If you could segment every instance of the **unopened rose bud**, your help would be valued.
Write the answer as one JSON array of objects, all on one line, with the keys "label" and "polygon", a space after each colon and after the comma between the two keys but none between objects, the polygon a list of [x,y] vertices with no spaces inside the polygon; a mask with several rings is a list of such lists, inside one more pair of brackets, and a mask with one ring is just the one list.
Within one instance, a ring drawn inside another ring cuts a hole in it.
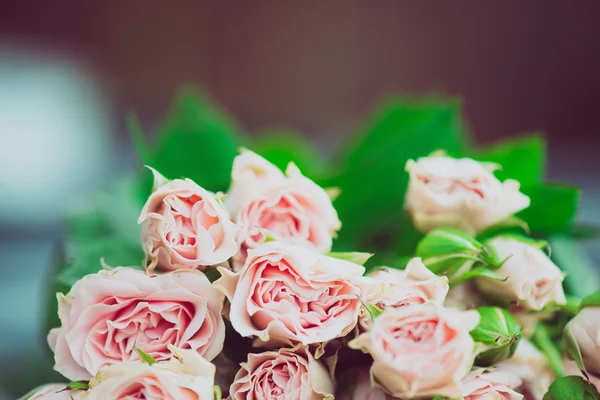
[{"label": "unopened rose bud", "polygon": [[511,357],[515,352],[521,336],[521,328],[512,315],[507,311],[498,307],[480,307],[478,311],[480,315],[480,324],[470,333],[474,340],[484,346],[483,352],[479,353],[476,358],[477,365],[482,366],[492,366]]}]

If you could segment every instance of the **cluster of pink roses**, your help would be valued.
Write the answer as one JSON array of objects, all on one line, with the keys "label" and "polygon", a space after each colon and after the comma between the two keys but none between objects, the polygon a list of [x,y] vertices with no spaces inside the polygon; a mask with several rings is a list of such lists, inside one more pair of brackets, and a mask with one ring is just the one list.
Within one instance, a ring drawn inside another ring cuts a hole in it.
[{"label": "cluster of pink roses", "polygon": [[[431,399],[438,396],[454,399],[541,399],[553,377],[543,356],[529,341],[522,339],[514,355],[493,368],[477,368],[475,360],[481,351],[470,332],[480,324],[480,315],[475,309],[483,293],[512,301],[515,316],[524,320],[547,311],[547,306],[565,303],[561,272],[538,247],[511,237],[497,236],[485,245],[505,262],[495,271],[502,279],[479,278],[450,288],[448,277],[431,272],[421,258],[412,258],[403,270],[383,267],[366,272],[355,253],[331,253],[332,241],[341,224],[327,191],[302,175],[292,163],[284,173],[255,153],[244,151],[234,161],[230,191],[226,194],[213,194],[188,179],[167,180],[156,171],[154,188],[141,213],[142,245],[146,255],[145,271],[126,267],[104,270],[79,280],[66,295],[58,294],[61,326],[50,331],[48,341],[55,357],[55,369],[76,384],[44,386],[28,396],[32,399],[219,399],[222,392],[232,400],[303,399]],[[530,205],[515,181],[499,182],[488,165],[465,159],[430,157],[407,164],[410,180],[405,207],[419,230],[426,232],[439,227],[453,227],[469,233],[480,232]],[[584,336],[593,329],[584,323],[574,326],[574,333],[599,346],[599,324],[594,322],[596,336]],[[339,376],[356,372],[352,385],[342,385]],[[600,367],[600,356],[586,353],[588,363]],[[230,377],[219,376],[222,364],[234,369]],[[247,338],[251,343],[251,352],[235,347]],[[205,272],[218,270],[220,277],[211,283]],[[231,360],[240,355],[244,360],[240,365]]]}]

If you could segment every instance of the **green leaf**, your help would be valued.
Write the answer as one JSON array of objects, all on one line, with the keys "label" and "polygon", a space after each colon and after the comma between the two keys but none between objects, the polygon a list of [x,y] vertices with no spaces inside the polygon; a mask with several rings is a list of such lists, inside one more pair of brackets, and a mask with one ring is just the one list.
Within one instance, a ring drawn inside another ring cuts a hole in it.
[{"label": "green leaf", "polygon": [[492,226],[479,233],[476,240],[483,241],[499,234],[512,233],[530,234],[530,229],[526,222],[515,216],[513,216]]},{"label": "green leaf", "polygon": [[363,302],[363,306],[365,307],[371,318],[374,321],[376,317],[377,317],[382,314],[383,314],[383,310],[381,309],[377,306],[373,304]]},{"label": "green leaf", "polygon": [[191,179],[206,189],[215,192],[227,190],[229,185],[232,165],[234,157],[238,154],[239,139],[241,134],[233,119],[223,111],[205,94],[191,88],[184,88],[179,93],[166,120],[159,130],[151,159],[144,161],[159,170],[166,176],[173,179],[185,176]]},{"label": "green leaf", "polygon": [[600,307],[600,291],[599,291],[587,296],[580,301],[579,307],[580,309],[586,307]]},{"label": "green leaf", "polygon": [[214,387],[214,394],[213,396],[214,400],[221,400],[222,398],[222,391],[220,387],[216,385]]},{"label": "green leaf", "polygon": [[546,143],[543,137],[539,133],[528,136],[515,139],[505,140],[488,149],[477,151],[472,156],[477,160],[497,163],[503,168],[495,173],[500,180],[513,179],[518,180],[522,186],[531,186],[541,183],[545,175],[546,155]]},{"label": "green leaf", "polygon": [[529,226],[533,234],[552,234],[566,232],[570,231],[574,221],[577,211],[580,197],[580,189],[576,187],[562,184],[545,184],[526,187],[522,187],[522,192],[530,197],[531,202],[531,206],[518,214],[518,217],[524,220]]},{"label": "green leaf", "polygon": [[568,376],[555,380],[550,386],[548,392],[544,395],[543,400],[596,400],[600,399],[600,395],[594,385],[578,376]]},{"label": "green leaf", "polygon": [[444,101],[433,99],[417,101],[393,98],[381,104],[362,126],[352,140],[346,145],[338,162],[340,169],[338,176],[324,186],[335,186],[341,188],[341,194],[334,204],[344,225],[335,244],[338,250],[348,250],[363,248],[382,256],[391,251],[396,243],[407,242],[399,237],[392,241],[379,239],[379,235],[384,231],[388,237],[414,230],[402,210],[408,177],[404,170],[407,161],[428,155],[435,150],[444,149],[453,154],[461,154],[467,140],[464,127],[460,119],[460,104],[456,101]]},{"label": "green leaf", "polygon": [[138,116],[134,112],[130,112],[127,116],[127,127],[130,134],[131,139],[137,152],[144,164],[150,164],[154,159],[152,150],[144,136],[143,130],[140,122]]},{"label": "green leaf", "polygon": [[354,252],[331,252],[326,254],[327,256],[350,262],[361,265],[364,265],[373,255],[372,253]]},{"label": "green leaf", "polygon": [[561,269],[568,272],[564,282],[565,287],[569,293],[581,298],[597,291],[600,286],[600,272],[595,264],[593,264],[582,245],[570,237],[562,236],[553,236],[549,238],[549,242],[552,248],[552,258]]},{"label": "green leaf", "polygon": [[586,372],[582,354],[577,341],[572,332],[571,327],[573,323],[572,319],[567,325],[563,331],[563,342],[565,350],[569,358],[575,361],[580,371],[587,377],[587,373]]},{"label": "green leaf", "polygon": [[472,279],[479,278],[483,278],[501,281],[503,281],[507,279],[497,274],[495,271],[485,267],[480,266],[472,269],[469,271],[463,274],[457,278],[450,281],[450,284],[454,286],[465,282]]},{"label": "green leaf", "polygon": [[124,266],[143,269],[142,264],[144,256],[141,247],[127,243],[117,237],[107,237],[90,244],[80,249],[71,265],[61,271],[57,276],[57,281],[69,287],[86,275],[96,273],[102,269],[101,259],[108,265],[113,266]]},{"label": "green leaf", "polygon": [[300,133],[296,131],[284,128],[276,128],[260,133],[249,147],[254,151],[284,171],[289,163],[293,162],[302,172],[307,177],[318,180],[326,174],[327,168],[327,164],[325,158],[313,144],[304,136]]},{"label": "green leaf", "polygon": [[456,253],[465,253],[471,255],[478,255],[482,250],[484,246],[473,237],[461,231],[448,228],[438,228],[426,234],[419,242],[416,249],[417,256],[425,258]]},{"label": "green leaf", "polygon": [[72,390],[88,390],[89,388],[89,382],[87,381],[72,381],[67,384],[67,387]]},{"label": "green leaf", "polygon": [[135,347],[134,349],[140,358],[140,360],[144,362],[149,365],[152,365],[158,362],[150,355],[139,348]]},{"label": "green leaf", "polygon": [[476,362],[477,366],[489,366],[494,365],[511,357],[516,350],[517,346],[522,334],[521,328],[513,316],[507,310],[497,307],[481,307],[477,310],[480,315],[480,324],[470,333],[474,340],[484,345],[484,351],[477,355]]}]

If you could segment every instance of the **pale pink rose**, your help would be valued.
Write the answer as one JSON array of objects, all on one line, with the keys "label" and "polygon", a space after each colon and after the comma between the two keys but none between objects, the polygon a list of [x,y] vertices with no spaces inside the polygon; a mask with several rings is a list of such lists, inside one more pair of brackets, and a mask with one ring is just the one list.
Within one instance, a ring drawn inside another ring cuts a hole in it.
[{"label": "pale pink rose", "polygon": [[341,380],[337,382],[337,387],[336,400],[392,400],[397,399],[386,393],[384,390],[377,386],[373,386],[371,380],[368,367],[357,371],[352,369],[344,381]]},{"label": "pale pink rose", "polygon": [[462,311],[447,309],[432,302],[421,305],[411,305],[386,311],[376,318],[370,330],[362,334],[348,344],[352,348],[359,349],[371,355],[374,361],[371,370],[373,380],[393,396],[405,399],[433,397],[438,395],[453,398],[462,395],[461,380],[469,371],[474,359],[474,342],[469,333],[479,322],[479,314],[475,311]]},{"label": "pale pink rose", "polygon": [[548,391],[550,386],[556,378],[548,362],[547,358],[533,343],[523,337],[519,342],[517,349],[513,356],[497,365],[501,370],[510,372],[520,378],[522,382],[521,386],[517,388],[517,391],[522,394],[526,400],[543,400],[544,396]]},{"label": "pale pink rose", "polygon": [[[388,308],[396,308],[405,306],[411,304],[423,304],[431,301],[442,305],[449,290],[448,278],[438,276],[429,270],[422,262],[420,258],[413,258],[409,262],[405,270],[401,270],[383,267],[376,270],[368,275],[378,283],[382,285],[382,289],[372,298],[363,298],[363,301],[373,304],[384,310]],[[362,327],[366,329],[371,325],[371,318],[364,307],[361,310],[359,321]]]},{"label": "pale pink rose", "polygon": [[549,366],[546,356],[529,341],[525,339],[521,339],[518,344],[517,349],[512,357],[500,363],[499,366],[503,371],[507,371],[521,379],[522,385],[518,388],[520,392],[524,394],[527,400],[542,400],[550,385],[554,381],[555,377]]},{"label": "pale pink rose", "polygon": [[226,201],[234,221],[241,229],[238,239],[240,250],[233,261],[234,269],[239,269],[243,264],[248,250],[255,248],[265,241],[265,230],[280,240],[310,248],[322,253],[330,252],[332,245],[332,238],[342,225],[326,191],[304,176],[294,164],[289,164],[285,175],[269,162],[251,151],[245,150],[234,161],[231,186]]},{"label": "pale pink rose", "polygon": [[575,339],[580,350],[586,371],[593,374],[600,375],[600,307],[585,307],[576,315],[568,325],[567,328]]},{"label": "pale pink rose", "polygon": [[483,278],[477,278],[477,284],[483,292],[517,302],[520,307],[530,310],[540,310],[550,304],[564,304],[566,300],[562,285],[564,277],[560,270],[542,250],[509,236],[498,236],[486,242],[486,246],[494,250],[499,258],[506,261],[495,272],[506,280],[495,280]]},{"label": "pale pink rose", "polygon": [[409,182],[405,202],[405,206],[418,230],[426,232],[439,227],[447,227],[459,229],[472,234],[483,230],[510,217],[514,214],[528,207],[530,203],[530,199],[519,191],[519,182],[511,179],[501,182],[493,175],[493,170],[498,167],[488,163],[481,163],[468,158],[457,159],[443,156],[431,156],[408,161],[406,169],[409,174]]},{"label": "pale pink rose", "polygon": [[69,390],[66,383],[54,383],[41,386],[28,393],[19,399],[17,400],[80,400],[84,394],[84,390]]},{"label": "pale pink rose", "polygon": [[345,335],[353,329],[356,324],[361,304],[359,283],[365,270],[362,266],[323,255],[309,249],[282,242],[272,241],[250,251],[244,267],[237,273],[219,267],[222,277],[214,283],[215,287],[227,295],[231,303],[229,317],[234,329],[243,337],[257,337],[256,345],[267,345],[296,343],[309,344],[325,342]]},{"label": "pale pink rose", "polygon": [[471,372],[463,381],[463,400],[490,400],[494,399],[501,400],[522,400],[523,396],[515,391],[521,384],[521,380],[516,376],[509,372],[498,369],[487,371],[483,369],[478,369]]},{"label": "pale pink rose", "polygon": [[288,348],[281,348],[277,350],[254,354],[248,354],[248,361],[242,364],[230,389],[230,400],[236,400],[254,399],[259,400],[281,399],[292,400],[333,400],[334,385],[331,377],[326,367],[321,362],[317,361],[306,347],[298,346],[292,349]]},{"label": "pale pink rose", "polygon": [[150,399],[189,400],[213,400],[215,367],[193,350],[176,349],[170,346],[174,357],[168,361],[150,365],[140,362],[130,362],[112,365],[101,368],[97,375],[89,382],[90,389],[84,400],[117,400]]},{"label": "pale pink rose", "polygon": [[142,232],[142,245],[147,257],[147,269],[150,273],[156,268],[169,271],[170,270],[197,268],[223,263],[233,256],[237,251],[236,237],[239,229],[231,220],[225,207],[215,195],[199,186],[190,179],[177,179],[168,181],[153,169],[155,180],[155,187],[142,210],[138,223],[143,223]]},{"label": "pale pink rose", "polygon": [[147,276],[141,271],[128,268],[118,268],[111,271],[101,271],[83,278],[75,284],[67,295],[58,294],[58,311],[62,327],[50,330],[48,342],[55,355],[55,369],[70,380],[85,380],[90,378],[102,367],[109,364],[138,359],[135,346],[159,360],[170,358],[169,345],[192,349],[210,360],[221,351],[224,342],[225,326],[221,314],[224,296],[212,287],[208,279],[199,270],[179,271],[154,277]]}]

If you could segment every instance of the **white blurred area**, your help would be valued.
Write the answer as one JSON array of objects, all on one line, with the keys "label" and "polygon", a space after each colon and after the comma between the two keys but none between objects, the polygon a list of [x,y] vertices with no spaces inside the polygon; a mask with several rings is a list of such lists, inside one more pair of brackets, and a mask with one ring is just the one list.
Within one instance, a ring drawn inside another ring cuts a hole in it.
[{"label": "white blurred area", "polygon": [[106,175],[114,157],[114,147],[110,114],[106,99],[96,83],[84,70],[71,62],[58,60],[55,55],[48,57],[42,54],[0,48],[0,225],[18,229],[27,226],[48,226],[56,223],[68,208],[70,201],[99,183]]},{"label": "white blurred area", "polygon": [[75,205],[90,198],[92,190],[102,186],[106,179],[115,174],[115,163],[119,160],[108,99],[92,75],[79,65],[56,52],[50,53],[31,51],[20,45],[17,50],[0,47],[0,261],[0,292],[3,300],[0,304],[0,372],[0,400],[14,398],[28,388],[56,378],[50,375],[51,365],[42,325],[42,317],[45,307],[48,273],[54,249],[61,235],[61,219]]}]

